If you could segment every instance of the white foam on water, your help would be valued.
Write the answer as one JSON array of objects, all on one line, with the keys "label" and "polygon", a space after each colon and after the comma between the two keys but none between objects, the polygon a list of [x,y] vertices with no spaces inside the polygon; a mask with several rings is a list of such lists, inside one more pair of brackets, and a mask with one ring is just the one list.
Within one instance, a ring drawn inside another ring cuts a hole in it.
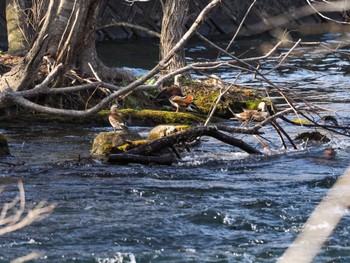
[{"label": "white foam on water", "polygon": [[115,254],[113,258],[98,258],[96,259],[98,263],[137,263],[135,255],[131,253],[123,253],[119,252]]}]

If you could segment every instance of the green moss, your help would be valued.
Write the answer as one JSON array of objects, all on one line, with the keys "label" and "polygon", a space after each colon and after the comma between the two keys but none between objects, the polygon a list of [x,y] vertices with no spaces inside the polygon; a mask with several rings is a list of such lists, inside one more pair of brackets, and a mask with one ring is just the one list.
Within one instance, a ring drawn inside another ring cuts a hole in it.
[{"label": "green moss", "polygon": [[102,110],[98,112],[98,115],[102,117],[105,117],[109,115],[110,114],[110,110]]},{"label": "green moss", "polygon": [[[181,81],[183,86],[184,94],[192,94],[194,97],[194,103],[199,107],[200,112],[196,113],[186,112],[181,112],[175,113],[174,111],[156,110],[154,109],[170,109],[166,107],[161,108],[153,102],[152,98],[160,92],[155,89],[149,92],[141,91],[135,91],[117,102],[125,109],[120,111],[128,121],[129,125],[141,125],[154,126],[158,124],[175,124],[173,123],[186,124],[201,123],[205,122],[207,114],[210,112],[220,94],[220,88],[215,85],[213,81],[203,81],[183,79]],[[214,116],[222,118],[231,118],[234,112],[240,112],[245,108],[255,109],[259,102],[265,100],[271,105],[269,101],[252,90],[237,88],[232,89],[224,95],[221,101],[218,105]],[[83,118],[77,118],[66,116],[60,116],[45,114],[29,114],[5,116],[0,116],[0,122],[34,122],[32,123],[48,122],[87,124],[100,125],[108,125],[108,116],[110,111],[106,109],[101,111],[95,115]],[[75,100],[85,104],[85,99],[79,95]],[[214,117],[213,122],[218,121]]]},{"label": "green moss", "polygon": [[129,150],[138,146],[140,146],[148,142],[148,140],[146,140],[142,139],[144,140],[128,141],[128,143],[122,145],[117,147],[118,151],[123,152],[125,152]]},{"label": "green moss", "polygon": [[311,122],[309,120],[300,118],[294,118],[293,121],[294,122],[298,124],[311,124]]},{"label": "green moss", "polygon": [[108,143],[104,144],[101,148],[102,148],[102,152],[106,155],[110,154],[111,150],[112,152],[113,146],[114,145]]},{"label": "green moss", "polygon": [[145,82],[145,85],[152,85],[156,83],[158,79],[158,76],[155,76],[149,79]]},{"label": "green moss", "polygon": [[247,100],[242,103],[244,103],[244,107],[242,108],[253,109],[253,110],[257,109],[260,102],[265,102],[269,108],[272,104],[270,100],[266,98],[256,97],[255,99],[251,100]]},{"label": "green moss", "polygon": [[[232,112],[241,112],[245,108],[256,108],[259,102],[261,102],[263,98],[257,93],[251,90],[233,87],[229,92],[225,93],[217,107],[215,114],[215,116],[224,118],[228,118],[232,117]],[[200,109],[202,113],[207,114],[210,112],[220,94],[220,87],[214,84],[213,81],[209,80],[200,81],[184,80],[183,82],[184,94],[192,93],[194,97],[194,102]]]},{"label": "green moss", "polygon": [[112,153],[118,153],[122,151],[125,151],[129,148],[134,144],[128,142],[143,140],[139,134],[131,132],[111,132],[102,132],[94,139],[92,147],[91,154],[95,156],[104,156],[108,155]]},{"label": "green moss", "polygon": [[184,112],[177,112],[179,113],[166,111],[150,110],[142,110],[124,109],[119,111],[124,117],[126,119],[130,119],[134,125],[140,125],[142,124],[148,126],[154,126],[158,124],[175,124],[173,123],[185,124],[202,123],[205,121],[205,117],[196,114]]}]

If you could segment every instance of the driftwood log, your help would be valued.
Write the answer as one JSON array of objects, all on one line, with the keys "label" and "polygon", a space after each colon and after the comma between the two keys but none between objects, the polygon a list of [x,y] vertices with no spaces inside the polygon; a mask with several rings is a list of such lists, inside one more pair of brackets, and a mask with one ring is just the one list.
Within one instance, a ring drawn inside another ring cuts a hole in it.
[{"label": "driftwood log", "polygon": [[121,163],[136,162],[145,164],[149,163],[168,164],[175,162],[178,155],[178,153],[171,155],[166,155],[161,158],[157,154],[162,150],[168,148],[173,149],[175,145],[185,145],[197,139],[202,136],[209,136],[228,144],[237,147],[246,152],[252,154],[261,154],[263,153],[243,141],[232,136],[219,131],[216,126],[202,126],[191,128],[185,131],[176,133],[175,134],[160,138],[137,147],[121,154],[111,154],[108,158],[108,162],[115,163]]}]

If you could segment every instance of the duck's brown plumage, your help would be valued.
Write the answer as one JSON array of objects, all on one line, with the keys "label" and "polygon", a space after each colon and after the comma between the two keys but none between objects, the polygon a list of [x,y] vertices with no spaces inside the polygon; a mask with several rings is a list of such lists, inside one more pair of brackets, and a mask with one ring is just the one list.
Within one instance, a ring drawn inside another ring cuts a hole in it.
[{"label": "duck's brown plumage", "polygon": [[235,114],[238,120],[243,121],[254,121],[259,122],[264,120],[269,117],[269,112],[267,111],[267,107],[265,102],[261,102],[260,104],[259,102],[258,109],[256,110],[250,110],[244,109],[242,113]]},{"label": "duck's brown plumage", "polygon": [[182,92],[182,88],[176,85],[171,85],[171,86],[164,88],[154,99],[155,102],[161,105],[164,105],[169,106],[169,99],[173,96],[184,96]]},{"label": "duck's brown plumage", "polygon": [[127,129],[127,126],[126,126],[122,116],[118,111],[118,105],[115,104],[111,106],[110,111],[111,111],[109,116],[108,119],[111,125],[114,129],[114,131],[115,133],[118,129],[119,131]]},{"label": "duck's brown plumage", "polygon": [[179,109],[186,109],[190,111],[194,111],[198,110],[198,106],[193,103],[193,96],[190,94],[189,94],[185,96],[181,96],[175,95],[169,98],[170,103],[176,108],[176,112],[178,112]]}]

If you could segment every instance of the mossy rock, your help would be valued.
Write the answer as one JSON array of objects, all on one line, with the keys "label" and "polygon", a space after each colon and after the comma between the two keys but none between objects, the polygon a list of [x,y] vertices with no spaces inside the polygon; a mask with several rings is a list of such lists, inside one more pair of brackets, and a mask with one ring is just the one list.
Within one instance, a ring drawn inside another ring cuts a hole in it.
[{"label": "mossy rock", "polygon": [[187,125],[178,125],[174,124],[176,125],[159,125],[153,128],[150,132],[147,138],[147,140],[153,140],[166,136],[173,134],[177,132],[183,131],[189,128],[191,126]]},{"label": "mossy rock", "polygon": [[[262,100],[266,100],[258,93],[249,89],[245,89],[234,87],[222,97],[221,101],[218,105],[215,114],[215,116],[222,118],[230,118],[233,116],[233,112],[237,113],[242,112],[243,108],[247,108],[254,109]],[[191,93],[194,97],[194,102],[199,108],[203,114],[208,114],[211,110],[216,101],[220,94],[220,87],[207,80],[200,81],[196,80],[197,81],[185,81],[183,86],[184,94]]]},{"label": "mossy rock", "polygon": [[0,157],[6,156],[10,154],[9,148],[8,145],[7,140],[3,134],[1,132],[0,135]]},{"label": "mossy rock", "polygon": [[137,133],[135,133],[127,131],[116,132],[112,131],[113,132],[102,132],[94,139],[92,148],[91,155],[96,156],[105,156],[110,154],[111,153],[119,152],[123,151],[123,147],[119,148],[119,147],[124,145],[128,143],[128,141],[137,141],[142,140],[142,137]]},{"label": "mossy rock", "polygon": [[188,125],[201,123],[205,122],[205,117],[196,114],[185,112],[174,112],[154,110],[142,110],[125,109],[118,111],[122,114],[128,125],[154,126],[160,124],[172,124],[176,123],[179,124],[184,124]]}]

